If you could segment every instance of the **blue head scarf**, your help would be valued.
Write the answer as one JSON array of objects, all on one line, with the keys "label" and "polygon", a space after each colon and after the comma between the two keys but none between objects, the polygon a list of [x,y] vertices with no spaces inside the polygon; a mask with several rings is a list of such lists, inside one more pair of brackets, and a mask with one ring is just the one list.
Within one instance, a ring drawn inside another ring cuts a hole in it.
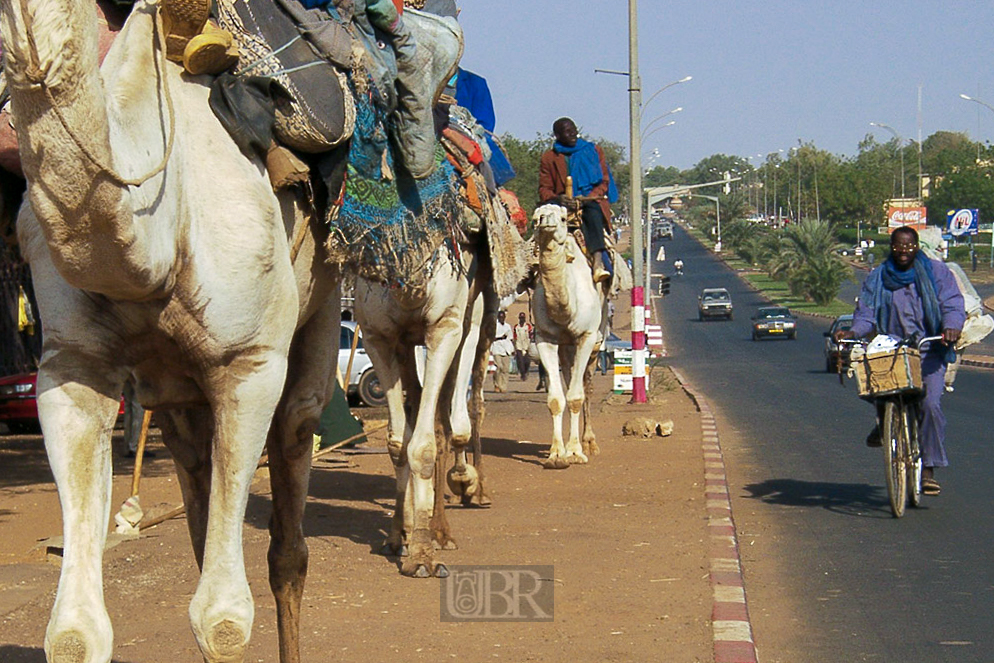
[{"label": "blue head scarf", "polygon": [[[575,146],[568,147],[558,142],[553,145],[553,150],[568,157],[569,175],[573,178],[574,195],[588,195],[603,179],[603,173],[601,169],[600,157],[594,144],[578,138]],[[610,169],[608,166],[608,201],[612,203],[617,202],[619,195]]]}]

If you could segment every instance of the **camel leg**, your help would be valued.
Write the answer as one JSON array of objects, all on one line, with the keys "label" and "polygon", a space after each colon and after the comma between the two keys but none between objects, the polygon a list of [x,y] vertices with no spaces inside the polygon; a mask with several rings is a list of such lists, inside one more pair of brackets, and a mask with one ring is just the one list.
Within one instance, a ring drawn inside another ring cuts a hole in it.
[{"label": "camel leg", "polygon": [[203,569],[204,548],[206,540],[211,479],[211,440],[213,429],[213,417],[208,407],[162,410],[156,413],[156,421],[162,433],[162,439],[172,455],[183,497],[188,530],[198,568]]},{"label": "camel leg", "polygon": [[119,404],[118,397],[124,381],[84,384],[86,358],[59,353],[45,359],[38,377],[38,408],[48,457],[56,483],[63,512],[64,554],[56,598],[45,634],[44,649],[50,663],[107,663],[112,658],[113,630],[104,602],[102,583],[102,560],[110,513],[111,475],[111,436]]},{"label": "camel leg", "polygon": [[[451,533],[451,527],[446,516],[445,491],[444,481],[446,476],[446,469],[452,456],[450,444],[451,436],[451,429],[448,424],[449,413],[446,408],[440,407],[436,427],[436,450],[435,467],[433,472],[434,494],[434,501],[432,515],[429,526],[434,548],[444,550],[454,550],[458,548],[457,544]],[[441,398],[449,398],[449,394],[443,394]],[[451,377],[445,382],[451,382]]]},{"label": "camel leg", "polygon": [[410,481],[408,487],[411,495],[407,502],[412,507],[412,527],[410,531],[409,556],[402,565],[402,573],[409,576],[422,577],[436,576],[443,577],[448,574],[444,566],[434,562],[430,524],[435,500],[433,478],[435,466],[436,446],[435,428],[436,412],[443,383],[459,347],[462,337],[462,325],[465,308],[448,307],[437,321],[428,325],[427,345],[428,351],[422,396],[414,430],[407,451],[407,459],[410,466]]},{"label": "camel leg", "polygon": [[586,464],[589,459],[583,452],[580,440],[580,413],[583,408],[585,391],[584,376],[588,366],[588,361],[596,342],[596,335],[588,334],[580,339],[578,345],[571,349],[569,362],[565,369],[569,375],[569,382],[566,399],[570,412],[570,433],[566,448],[566,458],[568,462],[576,464]]},{"label": "camel leg", "polygon": [[470,415],[473,423],[472,428],[471,447],[473,451],[473,464],[477,470],[478,480],[477,503],[481,506],[490,506],[492,501],[487,492],[482,460],[481,433],[485,415],[484,388],[489,360],[489,352],[496,333],[496,316],[499,309],[499,301],[494,290],[489,287],[484,290],[484,303],[483,318],[480,325],[481,331],[477,345],[470,400]]},{"label": "camel leg", "polygon": [[308,566],[308,551],[302,525],[308,489],[314,433],[318,426],[321,414],[334,392],[337,348],[326,340],[335,337],[341,325],[338,291],[297,333],[291,351],[287,383],[268,436],[269,459],[273,506],[269,524],[270,542],[268,557],[270,588],[276,600],[280,663],[299,663],[299,632],[300,608]]},{"label": "camel leg", "polygon": [[[471,416],[466,392],[470,389],[477,360],[484,306],[484,297],[482,293],[475,300],[465,325],[466,330],[459,356],[458,370],[455,375],[455,383],[451,397],[451,445],[456,457],[456,464],[446,477],[448,486],[454,495],[459,497],[464,506],[468,505],[474,497],[482,494],[480,482],[479,468],[467,464],[465,450],[472,442],[477,416]],[[472,387],[475,392],[475,383]]]},{"label": "camel leg", "polygon": [[590,412],[590,405],[593,392],[592,385],[592,378],[597,358],[595,352],[587,363],[583,376],[584,390],[584,396],[582,412],[583,416],[583,426],[582,447],[583,453],[589,457],[597,456],[600,452],[592,425],[592,418]]},{"label": "camel leg", "polygon": [[[205,660],[214,663],[242,660],[247,647],[254,615],[254,605],[245,574],[242,531],[250,484],[278,403],[287,371],[287,357],[274,350],[267,355],[249,355],[237,357],[214,378],[224,388],[211,399],[215,402],[215,431],[212,446],[212,466],[209,525],[205,542],[202,574],[189,608],[192,629]],[[222,376],[241,375],[241,381],[234,384]]]},{"label": "camel leg", "polygon": [[396,476],[395,508],[391,522],[390,532],[381,549],[381,553],[386,555],[405,554],[404,545],[404,495],[408,480],[408,471],[404,449],[405,442],[410,436],[404,400],[404,390],[401,377],[401,368],[394,342],[375,333],[360,320],[360,324],[365,331],[363,339],[364,345],[376,370],[380,383],[385,390],[388,408],[388,421],[387,448]]},{"label": "camel leg", "polygon": [[560,372],[559,354],[557,346],[544,340],[538,340],[537,344],[539,355],[546,372],[549,390],[547,400],[548,406],[553,419],[553,439],[547,460],[542,465],[547,469],[563,469],[569,466],[565,458],[566,452],[562,435],[562,428],[563,416],[566,403]]}]

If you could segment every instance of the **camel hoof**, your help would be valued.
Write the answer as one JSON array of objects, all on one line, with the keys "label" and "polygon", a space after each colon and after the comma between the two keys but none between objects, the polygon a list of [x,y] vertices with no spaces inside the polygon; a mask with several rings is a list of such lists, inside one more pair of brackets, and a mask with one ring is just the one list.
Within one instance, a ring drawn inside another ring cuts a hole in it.
[{"label": "camel hoof", "polygon": [[52,643],[50,649],[52,663],[85,663],[88,659],[88,650],[85,638],[78,632],[73,630],[60,634]]},{"label": "camel hoof", "polygon": [[566,461],[570,464],[588,464],[588,459],[586,456],[578,454],[572,454],[566,457]]},{"label": "camel hoof", "polygon": [[244,652],[248,643],[248,639],[243,629],[234,622],[226,619],[214,625],[206,639],[206,647],[213,657],[211,660],[230,661],[241,661],[244,657]]},{"label": "camel hoof", "polygon": [[447,484],[450,490],[454,495],[461,496],[475,493],[479,484],[479,476],[475,468],[471,465],[467,465],[464,472],[457,472],[456,468],[452,468],[447,474]]},{"label": "camel hoof", "polygon": [[410,577],[418,578],[422,579],[431,577],[431,574],[426,564],[417,564],[413,571],[409,573],[404,573],[404,575],[408,575]]},{"label": "camel hoof", "polygon": [[448,570],[445,565],[440,563],[436,566],[435,571],[435,577],[440,578],[446,578],[450,575]]},{"label": "camel hoof", "polygon": [[542,462],[542,464],[545,469],[566,469],[570,467],[570,465],[564,458],[560,457],[556,457],[554,458],[550,458]]},{"label": "camel hoof", "polygon": [[397,553],[397,556],[403,557],[407,557],[409,554],[408,546],[406,544],[401,546],[400,547]]},{"label": "camel hoof", "polygon": [[600,454],[600,450],[598,444],[594,441],[592,441],[583,443],[583,452],[588,456],[596,456]]},{"label": "camel hoof", "polygon": [[449,551],[459,549],[456,543],[453,539],[449,538],[442,545],[442,549]]},{"label": "camel hoof", "polygon": [[489,507],[492,505],[492,501],[488,494],[482,493],[484,494],[479,495],[478,502],[479,506],[484,507]]}]

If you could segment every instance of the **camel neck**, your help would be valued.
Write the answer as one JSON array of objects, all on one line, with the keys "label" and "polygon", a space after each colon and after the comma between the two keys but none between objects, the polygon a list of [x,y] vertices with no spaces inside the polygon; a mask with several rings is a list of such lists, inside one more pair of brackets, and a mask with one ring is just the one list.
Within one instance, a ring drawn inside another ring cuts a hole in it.
[{"label": "camel neck", "polygon": [[[24,174],[27,180],[30,203],[59,273],[74,287],[126,299],[146,297],[158,286],[150,281],[150,272],[157,272],[147,252],[148,243],[136,228],[128,189],[108,175],[108,167],[130,172],[132,164],[111,148],[112,129],[104,80],[111,79],[119,86],[126,84],[119,72],[100,76],[97,14],[93,0],[7,0],[0,4],[0,26],[7,54],[7,70]],[[146,39],[151,58],[151,15],[132,37]],[[144,93],[142,86],[127,86],[132,99]],[[148,64],[138,52],[135,67]],[[126,28],[117,39],[125,38]]]}]

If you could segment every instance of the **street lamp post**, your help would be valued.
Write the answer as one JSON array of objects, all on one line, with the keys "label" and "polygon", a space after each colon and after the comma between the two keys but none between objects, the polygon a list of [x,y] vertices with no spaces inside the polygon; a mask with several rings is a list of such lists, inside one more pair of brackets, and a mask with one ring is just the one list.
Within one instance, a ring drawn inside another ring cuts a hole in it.
[{"label": "street lamp post", "polygon": [[717,234],[715,248],[716,253],[720,252],[722,248],[720,214],[720,199],[716,196],[712,196],[698,193],[694,193],[693,195],[708,199],[716,204],[716,222],[717,228],[716,232]]},{"label": "street lamp post", "polygon": [[870,125],[884,129],[893,134],[898,143],[898,149],[900,153],[901,173],[901,195],[902,199],[905,198],[905,180],[904,157],[903,146],[904,140],[898,133],[898,132],[888,125],[880,123],[871,122]]},{"label": "street lamp post", "polygon": [[633,355],[632,362],[633,376],[632,403],[647,403],[645,374],[644,293],[641,283],[644,266],[642,227],[641,140],[640,124],[641,116],[641,85],[638,66],[638,15],[637,0],[629,0],[629,70],[630,134],[630,188],[629,203],[632,219],[633,278],[632,299],[632,343]]},{"label": "street lamp post", "polygon": [[692,76],[689,75],[683,78],[665,85],[652,94],[642,107],[640,116],[656,97],[665,90],[676,85],[684,83],[692,80]]},{"label": "street lamp post", "polygon": [[[658,116],[652,120],[641,129],[640,135],[640,139],[643,143],[648,136],[647,133],[652,126],[658,121],[664,118],[682,111],[683,107],[678,107],[668,112]],[[672,121],[662,126],[669,126],[676,123]]]},{"label": "street lamp post", "polygon": [[[642,185],[641,142],[663,127],[674,125],[674,121],[658,127],[644,136],[640,128],[642,113],[647,105],[665,89],[692,79],[690,75],[664,86],[655,92],[643,106],[641,100],[641,82],[638,71],[638,17],[637,0],[629,0],[629,72],[599,69],[594,72],[629,76],[630,154],[630,179],[629,208],[631,217],[632,255],[633,278],[631,327],[632,331],[632,374],[633,380],[632,403],[647,403],[645,383],[646,365],[645,348],[645,293],[642,285],[643,273],[646,268],[644,250],[642,212]],[[668,113],[678,112],[681,108]]]},{"label": "street lamp post", "polygon": [[[960,94],[960,97],[965,100],[971,101],[983,106],[994,113],[994,106],[992,106],[986,102],[969,96],[965,94]],[[990,267],[994,269],[994,227],[992,227],[991,255],[990,260]],[[978,142],[978,158],[979,156],[979,140]]]}]

